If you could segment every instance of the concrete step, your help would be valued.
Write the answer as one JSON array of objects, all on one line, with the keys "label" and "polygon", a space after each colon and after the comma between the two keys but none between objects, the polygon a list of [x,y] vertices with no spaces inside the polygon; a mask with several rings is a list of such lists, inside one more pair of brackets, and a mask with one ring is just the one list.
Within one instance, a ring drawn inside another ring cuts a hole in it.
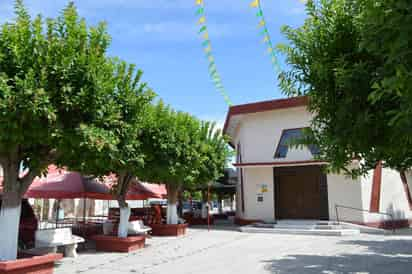
[{"label": "concrete step", "polygon": [[273,228],[280,229],[312,229],[316,226],[312,225],[291,225],[281,224],[277,224],[273,226]]},{"label": "concrete step", "polygon": [[317,229],[313,228],[309,229],[305,228],[279,228],[276,226],[273,228],[258,227],[251,225],[244,226],[239,228],[240,232],[250,233],[261,233],[280,234],[303,235],[311,235],[334,236],[343,236],[356,235],[360,234],[360,231],[355,229]]},{"label": "concrete step", "polygon": [[317,225],[313,227],[316,229],[320,229],[331,230],[336,229],[334,230],[345,229],[341,226],[343,225]]}]

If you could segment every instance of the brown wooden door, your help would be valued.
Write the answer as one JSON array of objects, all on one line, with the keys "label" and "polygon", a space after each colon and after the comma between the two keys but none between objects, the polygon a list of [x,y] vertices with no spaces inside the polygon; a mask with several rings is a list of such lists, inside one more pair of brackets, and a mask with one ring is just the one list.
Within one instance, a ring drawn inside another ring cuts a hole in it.
[{"label": "brown wooden door", "polygon": [[326,211],[327,209],[327,189],[321,187],[324,178],[320,166],[306,166],[302,167],[295,167],[275,168],[275,190],[277,194],[275,197],[276,217],[279,219],[325,219],[325,212],[324,191],[326,191]]}]

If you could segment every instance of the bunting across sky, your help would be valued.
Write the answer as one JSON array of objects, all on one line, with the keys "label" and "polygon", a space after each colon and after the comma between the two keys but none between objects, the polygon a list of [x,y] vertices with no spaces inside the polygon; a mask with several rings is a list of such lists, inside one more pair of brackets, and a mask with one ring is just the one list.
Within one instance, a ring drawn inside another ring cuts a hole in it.
[{"label": "bunting across sky", "polygon": [[258,25],[259,29],[261,30],[260,33],[263,39],[263,44],[264,42],[267,47],[267,52],[269,55],[271,59],[271,63],[276,75],[280,74],[282,70],[279,64],[275,49],[274,49],[270,34],[268,30],[267,25],[263,11],[262,7],[261,6],[260,0],[254,0],[251,4],[250,2],[250,7],[255,8],[257,9],[256,18],[257,16],[259,22]]},{"label": "bunting across sky", "polygon": [[196,11],[196,15],[198,16],[198,21],[199,29],[198,33],[202,39],[202,46],[209,64],[208,67],[209,74],[216,88],[221,94],[228,105],[231,106],[232,104],[226,91],[222,83],[221,77],[218,72],[217,68],[213,54],[212,47],[209,35],[206,18],[204,0],[196,0],[196,4],[198,7]]},{"label": "bunting across sky", "polygon": [[[195,0],[197,7],[196,14],[198,18],[197,24],[199,25],[199,29],[198,33],[202,39],[202,45],[207,59],[209,64],[208,67],[209,74],[216,88],[221,94],[228,105],[231,106],[232,104],[226,91],[222,83],[221,77],[218,72],[217,68],[213,54],[211,42],[209,36],[205,11],[205,0]],[[276,75],[279,75],[282,71],[276,55],[276,52],[272,42],[263,11],[260,0],[254,0],[250,3],[250,7],[257,9],[256,16],[259,22],[258,26],[263,39],[263,43],[267,46],[267,52],[271,59],[271,63]],[[299,0],[302,4],[306,4],[306,0]]]}]

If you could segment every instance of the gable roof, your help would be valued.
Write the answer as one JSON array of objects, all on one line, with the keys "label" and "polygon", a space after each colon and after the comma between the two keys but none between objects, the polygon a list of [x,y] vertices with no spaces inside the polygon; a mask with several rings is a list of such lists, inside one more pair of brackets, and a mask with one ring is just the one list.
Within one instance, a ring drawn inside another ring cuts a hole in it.
[{"label": "gable roof", "polygon": [[307,96],[298,96],[300,97],[295,97],[256,102],[252,103],[231,106],[228,111],[225,122],[223,132],[226,134],[231,135],[229,131],[234,129],[236,126],[234,122],[234,118],[243,114],[248,114],[269,111],[280,109],[292,108],[295,107],[304,106],[308,105],[309,100]]}]

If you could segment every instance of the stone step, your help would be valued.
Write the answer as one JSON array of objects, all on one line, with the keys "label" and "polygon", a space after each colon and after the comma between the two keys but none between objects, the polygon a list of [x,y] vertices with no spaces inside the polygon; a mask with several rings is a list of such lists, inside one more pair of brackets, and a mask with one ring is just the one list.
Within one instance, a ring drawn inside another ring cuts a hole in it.
[{"label": "stone step", "polygon": [[248,226],[244,226],[239,228],[240,232],[251,233],[261,233],[280,234],[303,235],[311,235],[334,236],[343,236],[356,235],[360,234],[359,230],[353,229],[319,229],[311,228],[313,229],[299,228],[268,228]]},{"label": "stone step", "polygon": [[273,226],[273,228],[278,229],[312,229],[316,226],[312,225],[291,225],[281,224],[277,224]]},{"label": "stone step", "polygon": [[313,227],[315,228],[313,229],[323,229],[327,230],[336,229],[345,229],[341,226],[343,225],[317,225]]}]

